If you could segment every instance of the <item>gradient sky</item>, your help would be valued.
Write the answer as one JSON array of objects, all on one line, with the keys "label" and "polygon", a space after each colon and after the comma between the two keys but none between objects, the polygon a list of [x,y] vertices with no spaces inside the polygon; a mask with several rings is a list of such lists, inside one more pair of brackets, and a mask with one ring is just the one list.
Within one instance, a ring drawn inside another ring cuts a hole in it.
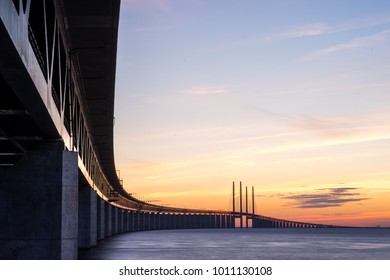
[{"label": "gradient sky", "polygon": [[209,209],[231,209],[231,181],[242,181],[244,186],[256,186],[256,213],[270,216],[301,221],[351,225],[390,225],[390,1],[332,0],[282,0],[278,1],[250,0],[122,0],[118,48],[115,114],[115,146],[116,164],[124,181],[124,187],[139,198],[170,206]]}]

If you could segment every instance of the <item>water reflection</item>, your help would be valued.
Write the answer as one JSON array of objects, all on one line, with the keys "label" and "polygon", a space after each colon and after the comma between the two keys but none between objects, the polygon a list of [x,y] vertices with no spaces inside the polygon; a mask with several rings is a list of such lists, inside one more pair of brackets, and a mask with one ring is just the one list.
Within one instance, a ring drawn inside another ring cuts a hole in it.
[{"label": "water reflection", "polygon": [[359,259],[390,259],[390,229],[377,229],[372,229],[212,229],[155,231],[137,232],[117,235],[102,241],[95,248],[80,252],[80,259],[221,259]]}]

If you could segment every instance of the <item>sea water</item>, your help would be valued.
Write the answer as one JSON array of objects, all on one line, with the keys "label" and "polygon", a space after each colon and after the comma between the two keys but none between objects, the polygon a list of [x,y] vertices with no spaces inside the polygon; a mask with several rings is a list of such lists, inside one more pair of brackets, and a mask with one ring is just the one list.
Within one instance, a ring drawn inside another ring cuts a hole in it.
[{"label": "sea water", "polygon": [[131,260],[129,259],[146,260],[150,259],[157,260],[228,260],[286,260],[290,259],[301,260],[390,260],[390,228],[315,228],[309,229],[277,228],[273,229],[245,228],[243,229],[203,229],[144,231],[119,234],[100,241],[96,247],[79,252],[79,259]]}]

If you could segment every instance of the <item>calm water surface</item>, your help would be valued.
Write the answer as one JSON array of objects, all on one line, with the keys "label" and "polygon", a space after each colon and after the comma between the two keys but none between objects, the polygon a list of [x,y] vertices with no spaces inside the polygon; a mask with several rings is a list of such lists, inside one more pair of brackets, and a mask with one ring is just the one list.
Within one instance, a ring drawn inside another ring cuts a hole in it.
[{"label": "calm water surface", "polygon": [[144,260],[151,259],[165,259],[170,260],[181,259],[185,260],[196,259],[208,260],[213,259],[269,259],[273,260],[294,259],[298,260],[313,259],[349,259],[360,260],[375,259],[390,260],[390,228],[373,228],[349,229],[325,228],[323,229],[204,229],[149,231],[120,234],[106,239],[98,243],[97,247],[79,252],[79,259],[103,259],[107,260],[132,259]]}]

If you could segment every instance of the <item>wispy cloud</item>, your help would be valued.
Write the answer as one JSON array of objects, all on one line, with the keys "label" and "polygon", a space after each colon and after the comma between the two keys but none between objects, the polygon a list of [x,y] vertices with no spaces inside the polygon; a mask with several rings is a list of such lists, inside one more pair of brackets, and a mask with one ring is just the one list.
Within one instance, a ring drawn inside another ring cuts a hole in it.
[{"label": "wispy cloud", "polygon": [[356,119],[348,120],[350,119],[332,118],[327,118],[313,117],[307,116],[301,119],[290,121],[292,125],[300,130],[307,131],[318,135],[321,137],[329,139],[337,139],[355,137],[364,131],[368,130],[373,127],[363,127],[361,123],[359,127],[356,124]]},{"label": "wispy cloud", "polygon": [[293,202],[286,204],[290,207],[301,208],[321,208],[336,207],[340,207],[347,203],[354,202],[358,202],[363,201],[369,199],[362,196],[360,192],[358,192],[359,188],[347,187],[340,187],[338,188],[328,188],[318,189],[315,193],[296,194],[283,197],[282,199],[292,200]]},{"label": "wispy cloud", "polygon": [[257,35],[246,38],[238,39],[234,41],[226,42],[215,46],[215,49],[221,49],[231,47],[242,46],[254,44],[261,45],[270,44],[286,40],[291,39],[310,36],[317,36],[329,32],[330,27],[325,23],[315,23],[296,27],[288,30],[265,34]]},{"label": "wispy cloud", "polygon": [[381,42],[390,38],[390,30],[386,30],[372,35],[356,38],[348,42],[346,42],[339,44],[334,45],[320,50],[315,51],[304,57],[303,59],[308,59],[321,57],[327,55],[334,53],[353,49],[363,47],[369,46],[379,42]]},{"label": "wispy cloud", "polygon": [[269,35],[268,38],[269,41],[282,41],[287,39],[291,39],[303,37],[314,36],[318,36],[332,31],[332,29],[328,24],[324,23],[312,23],[314,24],[309,24],[304,26],[296,27],[290,30],[284,31],[286,32],[281,32],[273,35]]},{"label": "wispy cloud", "polygon": [[222,94],[226,92],[226,89],[223,87],[209,87],[205,86],[207,87],[194,87],[187,90],[185,90],[181,91],[182,94],[191,95],[207,95]]},{"label": "wispy cloud", "polygon": [[[271,33],[266,33],[244,38],[238,39],[234,41],[226,42],[217,46],[216,49],[254,44],[262,45],[265,44],[271,44],[288,40],[300,38],[318,36],[327,34],[331,34],[367,28],[378,26],[390,23],[390,15],[377,15],[379,16],[351,20],[332,25],[325,22],[315,22],[300,26],[296,26],[286,30],[282,30]],[[352,41],[352,42],[335,46],[335,50],[331,49],[327,51],[333,51],[351,48],[358,44],[364,43],[358,40],[356,42]],[[375,38],[364,38],[373,40]]]},{"label": "wispy cloud", "polygon": [[340,32],[359,29],[367,28],[377,26],[379,26],[390,23],[390,16],[389,14],[385,14],[383,15],[379,15],[368,17],[351,20],[343,22],[339,24],[334,25],[331,30],[334,32]]}]

